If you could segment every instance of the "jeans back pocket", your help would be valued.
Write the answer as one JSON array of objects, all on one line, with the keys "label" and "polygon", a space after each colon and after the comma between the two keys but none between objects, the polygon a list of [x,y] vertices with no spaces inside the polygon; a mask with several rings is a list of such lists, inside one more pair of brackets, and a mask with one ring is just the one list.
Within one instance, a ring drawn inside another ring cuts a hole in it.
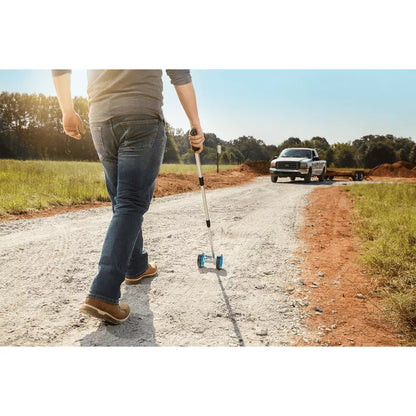
[{"label": "jeans back pocket", "polygon": [[149,119],[145,120],[132,120],[121,122],[119,123],[123,131],[123,134],[120,141],[120,147],[125,149],[138,150],[152,147],[159,131],[161,121],[158,119]]}]

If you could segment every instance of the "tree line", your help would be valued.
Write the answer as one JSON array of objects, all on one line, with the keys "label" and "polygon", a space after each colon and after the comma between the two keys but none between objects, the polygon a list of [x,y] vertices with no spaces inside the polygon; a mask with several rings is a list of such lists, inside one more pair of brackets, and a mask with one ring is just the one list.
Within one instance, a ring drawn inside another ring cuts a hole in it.
[{"label": "tree line", "polygon": [[326,139],[322,137],[313,137],[312,139],[302,141],[298,138],[291,137],[277,147],[277,154],[287,147],[309,147],[316,148],[321,159],[326,159],[328,167],[363,168],[373,168],[378,165],[386,163],[393,163],[397,161],[406,161],[416,164],[416,143],[410,138],[396,137],[390,134],[384,135],[375,135],[371,134],[346,143],[336,143],[330,145]]},{"label": "tree line", "polygon": [[[0,158],[59,160],[80,160],[97,161],[98,159],[92,140],[88,119],[88,103],[85,97],[74,97],[74,110],[80,115],[86,129],[86,133],[81,141],[75,140],[65,135],[62,124],[62,116],[57,97],[40,94],[26,94],[4,92],[0,93]],[[416,145],[411,138],[396,137],[392,135],[370,135],[345,143],[329,144],[325,137],[316,137],[303,141],[295,137],[288,138],[279,145],[266,145],[262,140],[249,136],[243,136],[231,141],[222,140],[213,133],[205,133],[204,150],[201,154],[201,162],[208,164],[217,162],[217,144],[222,146],[220,164],[240,164],[249,160],[270,160],[286,147],[309,147],[316,148],[321,159],[326,159],[329,167],[355,167],[370,168],[383,163],[391,163],[400,160],[416,163]],[[166,124],[167,143],[163,163],[194,163],[194,157],[189,145],[188,132]]]}]

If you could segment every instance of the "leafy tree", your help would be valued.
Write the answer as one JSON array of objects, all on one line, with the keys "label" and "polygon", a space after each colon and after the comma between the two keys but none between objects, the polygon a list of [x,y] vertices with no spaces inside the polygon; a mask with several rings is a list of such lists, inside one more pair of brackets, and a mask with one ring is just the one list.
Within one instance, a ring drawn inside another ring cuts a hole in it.
[{"label": "leafy tree", "polygon": [[[412,138],[401,138],[394,139],[393,146],[396,151],[404,151],[401,156],[401,160],[407,160],[414,145],[414,142],[410,139]],[[405,159],[402,157],[406,157]]]},{"label": "leafy tree", "polygon": [[396,156],[396,160],[399,161],[409,161],[410,152],[405,149],[406,148],[401,148],[395,152]]},{"label": "leafy tree", "polygon": [[244,156],[238,149],[231,146],[228,146],[221,154],[220,159],[220,163],[223,164],[240,164],[245,160]]},{"label": "leafy tree", "polygon": [[274,145],[267,145],[266,147],[266,151],[268,155],[268,159],[270,160],[274,158],[274,156],[278,154],[278,147]]},{"label": "leafy tree", "polygon": [[342,167],[349,168],[356,167],[355,156],[355,151],[349,144],[345,143],[337,143],[332,147],[333,151],[333,162],[335,167]]},{"label": "leafy tree", "polygon": [[269,155],[266,149],[265,143],[261,140],[256,139],[251,136],[242,136],[237,139],[232,141],[231,144],[232,146],[237,148],[244,156],[245,160],[269,160]]},{"label": "leafy tree", "polygon": [[387,142],[380,141],[370,144],[364,156],[364,162],[366,168],[373,168],[378,165],[386,163],[394,163],[396,160],[396,155],[392,144]]},{"label": "leafy tree", "polygon": [[316,149],[321,159],[326,159],[327,150],[330,148],[330,144],[328,142],[325,138],[316,136],[317,137],[313,137],[310,141],[310,147]]},{"label": "leafy tree", "polygon": [[286,147],[300,147],[302,144],[301,140],[298,138],[294,137],[290,137],[281,144],[285,146]]},{"label": "leafy tree", "polygon": [[164,156],[163,163],[182,163],[177,145],[174,139],[172,132],[167,129],[166,133],[167,137],[167,139]]},{"label": "leafy tree", "polygon": [[409,155],[409,159],[408,161],[414,164],[416,164],[416,143],[412,148]]},{"label": "leafy tree", "polygon": [[325,153],[323,157],[326,161],[327,163],[327,167],[330,167],[334,162],[334,151],[332,147],[329,147]]},{"label": "leafy tree", "polygon": [[311,139],[312,145],[313,143],[314,148],[318,149],[322,149],[324,151],[328,150],[330,147],[330,145],[326,139],[322,137],[316,136]]}]

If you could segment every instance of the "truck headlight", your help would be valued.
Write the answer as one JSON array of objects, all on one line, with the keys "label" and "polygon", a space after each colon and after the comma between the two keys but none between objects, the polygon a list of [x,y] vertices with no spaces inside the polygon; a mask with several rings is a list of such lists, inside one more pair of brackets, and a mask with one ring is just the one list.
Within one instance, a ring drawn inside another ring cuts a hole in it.
[{"label": "truck headlight", "polygon": [[308,167],[307,163],[301,163],[300,166],[301,169],[307,169]]}]

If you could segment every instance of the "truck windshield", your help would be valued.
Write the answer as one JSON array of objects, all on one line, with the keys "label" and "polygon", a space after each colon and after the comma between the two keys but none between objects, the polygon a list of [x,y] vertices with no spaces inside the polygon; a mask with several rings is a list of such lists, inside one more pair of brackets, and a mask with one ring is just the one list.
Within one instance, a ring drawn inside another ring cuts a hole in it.
[{"label": "truck windshield", "polygon": [[279,157],[286,157],[307,158],[312,159],[312,151],[307,149],[287,149],[283,150]]}]

